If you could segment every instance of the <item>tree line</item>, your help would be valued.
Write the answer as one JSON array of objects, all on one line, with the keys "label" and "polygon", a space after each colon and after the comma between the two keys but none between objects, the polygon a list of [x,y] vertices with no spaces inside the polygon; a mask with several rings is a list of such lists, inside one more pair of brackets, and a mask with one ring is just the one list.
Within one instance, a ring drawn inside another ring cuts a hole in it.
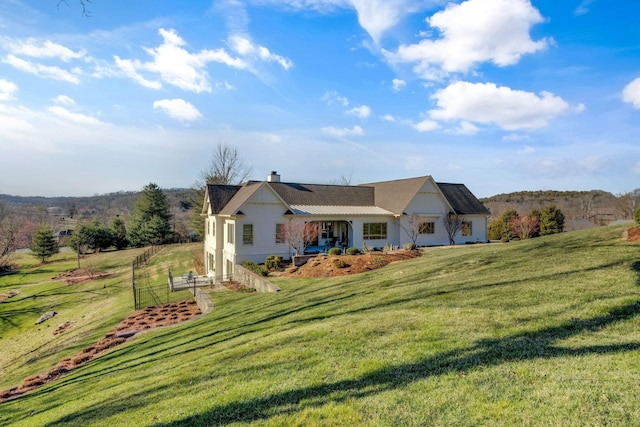
[{"label": "tree line", "polygon": [[[80,254],[105,250],[111,248],[119,249],[198,239],[204,230],[204,218],[200,215],[207,184],[239,184],[248,178],[251,168],[245,165],[236,148],[225,144],[218,144],[207,167],[201,171],[198,179],[191,189],[163,190],[153,182],[145,186],[141,192],[121,192],[85,198],[50,198],[55,206],[47,207],[43,204],[47,198],[26,198],[8,195],[4,198],[13,204],[9,205],[0,201],[0,271],[11,269],[10,257],[17,249],[30,248],[33,254],[44,262],[58,251],[62,243]],[[62,227],[64,236],[57,234]],[[41,203],[34,206],[29,203]],[[72,233],[67,235],[68,228]]]},{"label": "tree line", "polygon": [[498,218],[490,222],[488,226],[487,235],[489,240],[499,240],[503,242],[526,239],[564,232],[565,215],[554,205],[548,205],[541,210],[533,209],[526,215],[521,215],[514,209],[510,209],[506,211]]}]

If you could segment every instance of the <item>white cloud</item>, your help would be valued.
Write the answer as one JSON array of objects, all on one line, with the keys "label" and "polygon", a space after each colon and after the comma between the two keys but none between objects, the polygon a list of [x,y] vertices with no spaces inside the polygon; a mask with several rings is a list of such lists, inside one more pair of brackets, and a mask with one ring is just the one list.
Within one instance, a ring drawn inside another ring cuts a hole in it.
[{"label": "white cloud", "polygon": [[396,120],[394,116],[390,114],[386,114],[381,117],[383,121],[390,122],[394,122]]},{"label": "white cloud", "polygon": [[579,6],[574,9],[574,15],[579,16],[586,14],[590,11],[588,6],[592,3],[596,2],[594,1],[596,0],[583,0]]},{"label": "white cloud", "polygon": [[455,128],[455,133],[461,135],[472,135],[477,134],[479,130],[478,127],[471,123],[467,121],[462,121],[461,120],[460,125],[456,130]]},{"label": "white cloud", "polygon": [[367,31],[375,43],[379,42],[383,34],[389,29],[393,27],[407,14],[415,10],[411,7],[417,2],[410,0],[351,0],[350,2],[357,11],[359,24]]},{"label": "white cloud", "polygon": [[624,87],[622,95],[623,95],[623,101],[627,103],[632,104],[635,109],[640,109],[640,77],[634,80]]},{"label": "white cloud", "polygon": [[3,60],[3,62],[8,64],[19,70],[41,77],[64,81],[75,84],[81,83],[77,75],[80,74],[80,70],[75,68],[70,72],[59,67],[55,66],[48,66],[27,61],[23,59],[19,58],[12,54],[8,54]]},{"label": "white cloud", "polygon": [[349,99],[341,95],[337,91],[333,91],[327,92],[323,95],[321,99],[329,106],[336,104],[346,107],[349,105]]},{"label": "white cloud", "polygon": [[60,118],[73,123],[83,125],[95,125],[102,124],[101,121],[93,117],[78,113],[74,113],[63,107],[57,106],[53,106],[46,109],[51,113]]},{"label": "white cloud", "polygon": [[546,126],[550,120],[567,111],[570,107],[563,99],[548,92],[542,92],[539,96],[533,93],[511,89],[507,87],[498,87],[492,83],[472,83],[459,81],[435,93],[432,98],[436,100],[438,108],[428,112],[433,120],[458,120],[486,124],[495,124],[506,130],[535,129]]},{"label": "white cloud", "polygon": [[197,120],[202,117],[202,116],[198,109],[190,103],[182,99],[164,99],[153,102],[153,108],[162,110],[169,116],[182,122],[189,122]]},{"label": "white cloud", "polygon": [[440,125],[435,121],[427,119],[424,120],[418,123],[412,124],[413,128],[420,132],[427,132],[439,129]]},{"label": "white cloud", "polygon": [[7,101],[15,99],[15,94],[18,90],[18,86],[14,83],[4,79],[0,78],[0,101]]},{"label": "white cloud", "polygon": [[293,65],[292,61],[284,57],[270,52],[269,49],[263,46],[257,46],[253,44],[249,38],[239,35],[234,35],[229,38],[229,42],[231,49],[235,51],[240,55],[244,57],[253,57],[264,61],[277,63],[286,70],[290,69]]},{"label": "white cloud", "polygon": [[402,90],[403,90],[406,85],[406,82],[403,80],[396,78],[395,77],[392,81],[392,88],[394,92],[398,92]]},{"label": "white cloud", "polygon": [[76,104],[74,100],[68,96],[64,95],[59,95],[52,100],[56,103],[64,105],[68,105],[72,106]]},{"label": "white cloud", "polygon": [[609,157],[601,155],[594,154],[583,158],[577,159],[576,163],[579,169],[583,171],[600,171],[605,169],[609,165],[610,161]]},{"label": "white cloud", "polygon": [[355,126],[351,129],[347,128],[339,128],[332,126],[324,127],[323,126],[322,131],[330,135],[342,138],[348,136],[359,136],[364,135],[363,129],[359,126]]},{"label": "white cloud", "polygon": [[513,142],[530,139],[528,135],[522,135],[514,133],[511,133],[511,134],[503,136],[501,141],[508,142]]},{"label": "white cloud", "polygon": [[114,60],[116,65],[121,71],[123,74],[144,87],[157,90],[162,88],[162,83],[157,81],[153,81],[149,80],[140,74],[135,70],[138,68],[144,68],[140,62],[127,59],[122,59],[118,56],[114,56]]},{"label": "white cloud", "polygon": [[536,152],[535,148],[527,145],[525,145],[522,149],[518,151],[519,154],[523,154],[525,155],[532,154]]},{"label": "white cloud", "polygon": [[66,47],[48,40],[40,42],[34,38],[30,38],[24,41],[16,40],[9,41],[5,47],[11,52],[18,55],[40,58],[57,58],[63,61],[67,62],[72,59],[79,59],[84,57],[86,53],[84,50],[75,52],[72,50]]},{"label": "white cloud", "polygon": [[346,111],[346,114],[352,115],[356,116],[360,118],[368,118],[371,114],[371,108],[365,105],[360,105],[362,106],[358,106]]},{"label": "white cloud", "polygon": [[523,55],[533,53],[546,48],[551,40],[544,39],[535,41],[530,38],[529,31],[534,24],[541,23],[543,19],[538,10],[532,6],[529,0],[469,0],[458,4],[450,3],[448,7],[427,19],[428,24],[439,31],[441,37],[436,39],[423,39],[419,43],[410,45],[401,45],[395,53],[385,52],[388,59],[393,62],[406,63],[415,63],[414,71],[423,78],[430,80],[438,79],[449,73],[461,73],[468,72],[481,63],[490,61],[499,66],[513,65],[518,62]]},{"label": "white cloud", "polygon": [[384,33],[396,25],[407,15],[428,7],[430,3],[438,3],[438,0],[429,1],[419,0],[252,0],[256,4],[267,4],[281,6],[289,9],[300,10],[313,10],[322,13],[329,13],[338,8],[343,9],[355,9],[360,26],[368,33],[375,43],[379,42]]},{"label": "white cloud", "polygon": [[184,47],[186,43],[175,30],[160,28],[159,33],[163,39],[163,43],[156,48],[143,48],[153,58],[153,62],[142,62],[138,60],[131,60],[115,57],[116,66],[126,75],[143,86],[155,89],[159,89],[159,83],[142,76],[141,72],[149,72],[159,75],[162,81],[182,89],[196,93],[211,92],[211,87],[206,67],[209,62],[217,62],[238,69],[246,69],[248,65],[243,59],[233,57],[223,49],[209,50],[204,49],[196,53],[190,53]]}]

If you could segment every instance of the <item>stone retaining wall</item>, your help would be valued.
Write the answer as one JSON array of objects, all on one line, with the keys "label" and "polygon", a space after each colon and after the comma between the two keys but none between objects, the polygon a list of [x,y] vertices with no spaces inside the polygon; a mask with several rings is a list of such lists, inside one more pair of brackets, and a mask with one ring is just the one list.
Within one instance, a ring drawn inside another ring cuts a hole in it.
[{"label": "stone retaining wall", "polygon": [[194,298],[203,315],[204,314],[207,314],[213,309],[214,305],[213,301],[212,301],[207,293],[201,289],[197,289]]},{"label": "stone retaining wall", "polygon": [[265,277],[261,277],[240,265],[235,265],[234,280],[238,282],[247,287],[254,289],[258,292],[266,293],[271,292],[279,292],[280,288],[268,281]]}]

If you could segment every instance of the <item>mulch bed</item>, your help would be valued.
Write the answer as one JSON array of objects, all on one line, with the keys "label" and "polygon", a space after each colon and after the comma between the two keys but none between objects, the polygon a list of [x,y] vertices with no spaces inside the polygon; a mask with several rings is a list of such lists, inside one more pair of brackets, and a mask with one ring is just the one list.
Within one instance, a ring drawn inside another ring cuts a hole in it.
[{"label": "mulch bed", "polygon": [[13,290],[0,294],[0,303],[4,301],[17,295],[18,295],[19,292],[15,290]]},{"label": "mulch bed", "polygon": [[627,230],[626,235],[627,240],[636,242],[640,241],[640,227],[632,227]]},{"label": "mulch bed", "polygon": [[94,345],[86,348],[76,355],[62,360],[46,373],[27,377],[19,386],[0,392],[0,402],[15,398],[63,376],[70,371],[83,365],[133,337],[136,333],[154,328],[180,323],[192,319],[202,313],[194,300],[189,300],[155,307],[149,307],[135,312],[123,321]]},{"label": "mulch bed", "polygon": [[108,277],[110,273],[95,271],[88,269],[75,269],[70,271],[64,272],[52,278],[52,280],[59,280],[63,281],[66,285],[71,285],[88,282],[89,281],[96,280],[101,278]]},{"label": "mulch bed", "polygon": [[399,250],[391,252],[369,252],[365,254],[353,255],[340,255],[334,256],[322,254],[309,260],[305,265],[298,267],[292,267],[277,275],[285,277],[329,277],[342,276],[360,273],[382,267],[392,262],[405,260],[421,256],[420,250]]}]

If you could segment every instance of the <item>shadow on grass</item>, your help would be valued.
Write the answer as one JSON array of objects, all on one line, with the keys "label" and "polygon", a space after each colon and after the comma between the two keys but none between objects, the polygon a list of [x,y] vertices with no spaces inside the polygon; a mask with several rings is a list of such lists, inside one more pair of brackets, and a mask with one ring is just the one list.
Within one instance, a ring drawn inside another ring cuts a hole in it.
[{"label": "shadow on grass", "polygon": [[303,402],[307,406],[321,406],[331,402],[339,402],[349,399],[359,398],[406,386],[408,383],[452,372],[461,372],[484,366],[493,366],[512,361],[578,356],[589,354],[605,354],[640,349],[640,342],[632,343],[574,348],[565,348],[553,345],[555,341],[562,340],[583,332],[591,332],[599,330],[613,323],[630,319],[640,314],[640,303],[634,303],[617,308],[605,315],[589,319],[571,321],[563,325],[514,335],[498,339],[482,340],[467,348],[444,353],[412,363],[390,367],[374,371],[357,379],[340,381],[309,387],[301,388],[261,398],[257,398],[216,407],[208,411],[170,423],[157,425],[163,426],[223,425],[239,422],[250,422],[264,420],[278,415],[296,412],[301,409],[298,405]]},{"label": "shadow on grass", "polygon": [[[356,379],[343,380],[314,386],[304,387],[267,396],[222,405],[174,422],[153,425],[166,427],[208,425],[222,425],[244,422],[264,421],[275,416],[297,413],[307,407],[319,407],[327,404],[365,397],[404,387],[413,382],[454,372],[463,372],[481,367],[489,367],[508,362],[563,357],[573,357],[591,354],[607,354],[640,349],[640,342],[573,348],[560,347],[554,343],[584,332],[595,332],[617,322],[628,320],[640,314],[640,301],[612,309],[608,314],[586,319],[573,320],[558,326],[520,333],[502,338],[481,340],[469,347],[443,353],[411,363],[388,367],[374,371]],[[115,414],[114,402],[107,402],[102,405],[96,406],[63,417],[47,425],[54,426],[83,422],[104,418],[105,414]],[[148,397],[142,394],[126,399],[122,410],[129,410],[133,407],[144,406]]]},{"label": "shadow on grass", "polygon": [[[418,361],[382,368],[357,378],[299,388],[274,394],[221,405],[170,423],[156,424],[163,426],[223,425],[241,422],[258,422],[267,420],[275,416],[296,413],[307,407],[318,407],[331,403],[360,398],[403,387],[414,382],[454,372],[462,372],[517,361],[571,357],[593,354],[611,354],[640,349],[640,342],[621,343],[608,345],[598,345],[569,348],[560,346],[558,342],[582,333],[599,331],[613,324],[631,319],[640,315],[640,301],[613,308],[606,314],[586,319],[575,319],[556,326],[518,333],[501,338],[480,340],[466,348],[445,352]],[[261,324],[300,311],[302,307],[279,310],[253,323],[250,331],[243,325],[243,331],[212,332],[193,339],[202,342],[200,349],[212,345],[211,338],[216,342],[222,342],[247,333],[260,332],[263,328]],[[109,401],[65,416],[47,425],[62,425],[104,418],[104,413],[111,413],[114,402]],[[170,349],[165,347],[145,353],[144,361],[129,361],[108,371],[124,370],[150,361],[157,357],[166,356],[168,351],[180,349],[192,339],[177,341]],[[147,398],[143,393],[125,398],[129,404],[126,408],[145,406]],[[306,308],[322,306],[336,297],[320,298],[308,304]],[[640,260],[629,267],[639,275],[636,283],[640,284]],[[114,351],[111,357],[132,351],[132,347]],[[105,372],[92,372],[91,376],[101,377]],[[176,354],[188,352],[180,350]],[[347,297],[343,294],[339,299]]]}]

